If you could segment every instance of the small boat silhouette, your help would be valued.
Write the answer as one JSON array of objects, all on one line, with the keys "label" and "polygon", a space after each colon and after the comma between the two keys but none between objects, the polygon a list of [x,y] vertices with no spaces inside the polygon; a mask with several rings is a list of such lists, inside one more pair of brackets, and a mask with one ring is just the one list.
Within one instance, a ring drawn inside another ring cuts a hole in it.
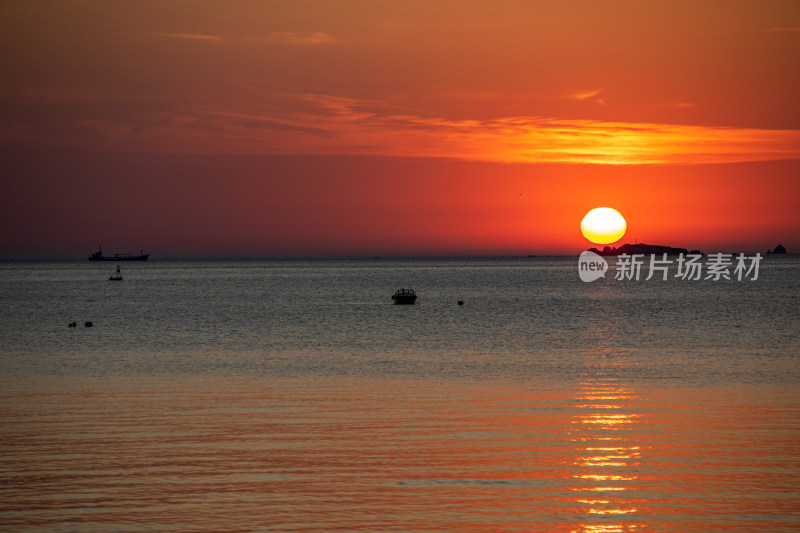
[{"label": "small boat silhouette", "polygon": [[417,294],[413,290],[409,289],[402,289],[397,290],[392,297],[394,304],[407,305],[414,304],[417,298]]}]

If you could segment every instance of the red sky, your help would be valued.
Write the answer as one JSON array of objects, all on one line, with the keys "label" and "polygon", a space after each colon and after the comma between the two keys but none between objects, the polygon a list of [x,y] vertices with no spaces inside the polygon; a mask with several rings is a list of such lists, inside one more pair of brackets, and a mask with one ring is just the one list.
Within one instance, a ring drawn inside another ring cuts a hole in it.
[{"label": "red sky", "polygon": [[107,253],[147,250],[155,257],[234,255],[390,255],[576,253],[590,245],[580,234],[579,221],[594,206],[616,207],[629,222],[624,239],[713,251],[764,251],[782,242],[790,251],[800,251],[800,26],[800,2],[718,2],[356,1],[157,1],[119,2],[66,0],[62,2],[9,1],[0,4],[0,178],[4,192],[0,198],[0,257],[83,257],[102,243]]}]

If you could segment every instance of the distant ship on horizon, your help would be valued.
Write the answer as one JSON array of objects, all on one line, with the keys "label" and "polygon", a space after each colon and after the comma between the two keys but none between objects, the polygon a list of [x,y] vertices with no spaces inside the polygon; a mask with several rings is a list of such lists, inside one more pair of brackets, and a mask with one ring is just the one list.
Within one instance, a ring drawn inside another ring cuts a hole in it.
[{"label": "distant ship on horizon", "polygon": [[144,254],[140,249],[140,254],[138,255],[127,253],[119,253],[112,256],[104,256],[100,246],[98,250],[89,256],[89,261],[145,261],[149,259],[149,254]]}]

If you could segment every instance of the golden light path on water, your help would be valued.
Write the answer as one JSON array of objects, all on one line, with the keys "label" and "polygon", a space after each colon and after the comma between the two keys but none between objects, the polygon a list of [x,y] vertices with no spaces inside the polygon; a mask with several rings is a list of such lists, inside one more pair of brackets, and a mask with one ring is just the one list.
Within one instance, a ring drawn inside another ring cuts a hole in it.
[{"label": "golden light path on water", "polygon": [[[632,408],[637,398],[637,394],[613,375],[613,366],[600,366],[588,369],[585,378],[578,386],[575,393],[576,413],[572,415],[568,432],[575,447],[573,465],[578,472],[572,476],[576,482],[572,490],[576,493],[575,502],[582,506],[585,522],[574,532],[579,533],[621,533],[639,530],[645,525],[636,521],[634,517],[638,511],[636,503],[630,496],[631,492],[638,489],[641,447],[633,436],[636,426],[646,423],[641,414],[634,413]],[[627,516],[626,521],[607,521],[614,516]],[[602,517],[603,521],[595,521],[591,517]]]},{"label": "golden light path on water", "polygon": [[515,530],[584,533],[623,533],[653,529],[675,531],[793,531],[800,516],[798,504],[797,398],[753,397],[749,404],[738,399],[746,389],[701,391],[647,390],[626,382],[613,366],[594,362],[570,391],[540,383],[520,388],[492,383],[452,383],[397,380],[271,379],[112,380],[105,382],[61,379],[42,388],[0,391],[0,480],[0,506],[4,525],[11,531],[45,532],[98,530],[229,531],[458,531]]}]

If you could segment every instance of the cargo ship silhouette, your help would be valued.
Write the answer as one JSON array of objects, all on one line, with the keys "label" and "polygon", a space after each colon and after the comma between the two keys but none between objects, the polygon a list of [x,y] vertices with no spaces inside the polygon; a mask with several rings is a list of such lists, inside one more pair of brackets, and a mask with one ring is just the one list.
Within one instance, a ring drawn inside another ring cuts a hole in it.
[{"label": "cargo ship silhouette", "polygon": [[127,253],[119,253],[112,256],[104,256],[101,247],[99,247],[98,251],[89,256],[89,261],[145,261],[149,259],[149,254],[144,254],[141,250],[139,255]]}]

